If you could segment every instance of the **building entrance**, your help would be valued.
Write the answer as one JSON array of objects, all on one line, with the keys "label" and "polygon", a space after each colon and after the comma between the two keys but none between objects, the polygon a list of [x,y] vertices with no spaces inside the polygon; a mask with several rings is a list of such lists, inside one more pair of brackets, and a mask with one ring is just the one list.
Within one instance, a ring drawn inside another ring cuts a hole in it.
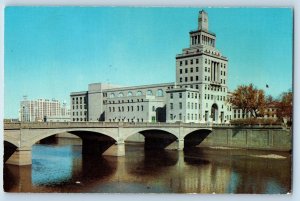
[{"label": "building entrance", "polygon": [[217,104],[213,104],[211,110],[211,114],[212,120],[213,122],[217,122],[218,120],[218,108]]}]

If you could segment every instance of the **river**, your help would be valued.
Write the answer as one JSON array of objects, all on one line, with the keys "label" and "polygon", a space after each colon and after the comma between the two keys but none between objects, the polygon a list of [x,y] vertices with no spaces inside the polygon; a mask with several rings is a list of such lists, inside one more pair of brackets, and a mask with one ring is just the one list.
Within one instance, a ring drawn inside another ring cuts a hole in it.
[{"label": "river", "polygon": [[21,167],[10,165],[4,165],[4,190],[8,192],[75,192],[98,193],[234,193],[285,194],[291,192],[291,154],[287,152],[276,152],[238,149],[212,148],[201,148],[197,147],[183,151],[161,150],[151,150],[145,151],[142,143],[126,143],[126,156],[122,157],[100,156],[85,156],[81,154],[81,145],[75,140],[60,140],[55,143],[39,144],[33,145],[32,156],[32,165]]}]

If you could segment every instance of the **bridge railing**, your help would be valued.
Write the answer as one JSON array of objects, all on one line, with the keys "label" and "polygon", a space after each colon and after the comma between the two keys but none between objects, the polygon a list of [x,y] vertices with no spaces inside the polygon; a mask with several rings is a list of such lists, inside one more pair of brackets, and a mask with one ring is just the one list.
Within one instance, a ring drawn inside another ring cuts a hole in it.
[{"label": "bridge railing", "polygon": [[106,127],[110,128],[125,127],[147,127],[151,128],[156,127],[182,127],[215,128],[238,128],[236,127],[245,128],[277,128],[279,129],[283,127],[279,125],[273,126],[275,125],[239,125],[223,124],[201,123],[186,123],[178,122],[174,123],[160,122],[154,122],[156,123],[148,122],[138,122],[140,123],[134,122],[41,122],[23,123],[17,122],[19,123],[4,123],[4,129],[8,130],[13,129],[17,129],[24,128],[22,129],[31,128],[85,128],[89,128]]},{"label": "bridge railing", "polygon": [[212,127],[212,124],[204,123],[183,123],[179,122],[175,123],[159,122],[151,123],[153,122],[138,122],[140,123],[134,122],[41,122],[23,123],[17,122],[19,123],[5,123],[4,125],[4,129],[10,129],[31,128],[60,128],[73,127],[77,128],[82,127],[86,128],[87,127],[176,127],[180,126],[187,127],[202,127],[206,128],[208,127]]}]

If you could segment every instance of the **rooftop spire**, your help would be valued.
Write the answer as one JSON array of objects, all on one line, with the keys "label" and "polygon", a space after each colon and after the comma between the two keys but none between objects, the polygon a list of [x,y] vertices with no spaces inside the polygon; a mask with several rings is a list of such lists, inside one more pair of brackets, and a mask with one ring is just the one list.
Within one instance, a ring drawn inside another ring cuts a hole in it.
[{"label": "rooftop spire", "polygon": [[204,30],[208,31],[208,15],[204,10],[200,10],[202,11],[199,11],[198,22],[198,29],[200,30]]}]

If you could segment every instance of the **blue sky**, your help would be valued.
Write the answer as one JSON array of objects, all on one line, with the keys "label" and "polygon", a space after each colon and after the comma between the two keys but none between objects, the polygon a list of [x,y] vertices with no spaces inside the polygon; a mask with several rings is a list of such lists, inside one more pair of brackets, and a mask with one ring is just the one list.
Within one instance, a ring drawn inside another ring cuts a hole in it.
[{"label": "blue sky", "polygon": [[[69,92],[87,90],[88,83],[105,82],[130,86],[135,85],[171,82],[175,81],[175,55],[179,53],[189,45],[189,31],[196,29],[198,13],[202,8],[130,8],[120,7],[116,8],[108,7],[7,7],[5,11],[5,37],[4,102],[5,106],[4,117],[9,118],[18,117],[19,102],[25,94],[29,99],[46,98],[50,99],[54,98],[69,103]],[[209,29],[217,35],[216,47],[229,59],[228,85],[232,92],[238,85],[252,83],[259,88],[265,89],[267,93],[276,97],[282,92],[292,88],[292,10],[287,8],[270,8],[266,9],[242,8],[204,8],[209,16]],[[267,83],[270,88],[264,88]]]}]

